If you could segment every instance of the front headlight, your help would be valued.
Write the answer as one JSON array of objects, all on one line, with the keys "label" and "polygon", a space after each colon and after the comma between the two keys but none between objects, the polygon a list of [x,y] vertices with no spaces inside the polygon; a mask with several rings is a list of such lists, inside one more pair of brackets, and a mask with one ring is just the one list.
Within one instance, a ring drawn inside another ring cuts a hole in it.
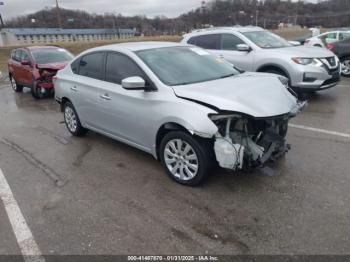
[{"label": "front headlight", "polygon": [[306,58],[294,57],[296,58],[292,58],[292,62],[293,61],[298,64],[301,65],[308,65],[319,66],[319,67],[323,65],[321,61],[319,59],[315,58]]}]

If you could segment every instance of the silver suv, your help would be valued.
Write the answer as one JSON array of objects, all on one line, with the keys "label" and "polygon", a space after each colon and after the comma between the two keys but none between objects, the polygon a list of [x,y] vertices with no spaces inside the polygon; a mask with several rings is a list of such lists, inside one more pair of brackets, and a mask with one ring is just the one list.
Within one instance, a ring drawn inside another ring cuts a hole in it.
[{"label": "silver suv", "polygon": [[290,86],[297,92],[312,92],[333,87],[340,81],[340,66],[339,59],[332,52],[325,49],[307,46],[296,46],[275,34],[258,27],[225,27],[221,28],[213,28],[198,30],[184,36],[182,43],[192,44],[204,48],[234,64],[236,67],[246,71],[267,72],[282,75],[288,78]]},{"label": "silver suv", "polygon": [[129,43],[100,47],[84,52],[63,70],[59,71],[54,81],[56,99],[61,105],[67,129],[75,136],[81,136],[92,130],[123,142],[149,153],[161,161],[168,175],[179,183],[187,185],[196,185],[204,179],[213,164],[217,163],[224,168],[234,170],[257,167],[284,154],[288,148],[285,141],[289,119],[297,114],[303,106],[288,90],[286,79],[272,74],[250,73],[240,73],[229,63],[210,54],[201,48],[175,43]]}]

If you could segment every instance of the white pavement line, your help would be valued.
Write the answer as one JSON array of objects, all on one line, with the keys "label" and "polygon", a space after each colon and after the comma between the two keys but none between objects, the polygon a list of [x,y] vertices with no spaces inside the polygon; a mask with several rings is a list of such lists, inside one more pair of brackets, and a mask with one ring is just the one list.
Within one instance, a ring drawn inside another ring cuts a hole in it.
[{"label": "white pavement line", "polygon": [[18,205],[18,204],[13,195],[10,187],[1,169],[0,170],[0,198],[3,202],[10,222],[25,262],[45,262],[45,260],[41,253],[40,249],[34,239],[31,231],[26,222]]},{"label": "white pavement line", "polygon": [[326,134],[337,136],[341,137],[350,138],[350,134],[343,133],[332,131],[321,129],[299,125],[289,124],[290,127],[300,129],[316,132]]}]

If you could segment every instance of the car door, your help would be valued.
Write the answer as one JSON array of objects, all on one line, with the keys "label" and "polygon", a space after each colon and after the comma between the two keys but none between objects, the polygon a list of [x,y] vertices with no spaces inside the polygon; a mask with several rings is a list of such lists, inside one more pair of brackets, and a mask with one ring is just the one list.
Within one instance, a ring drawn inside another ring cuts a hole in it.
[{"label": "car door", "polygon": [[16,82],[20,84],[22,83],[21,65],[21,58],[22,50],[18,49],[14,51],[13,54],[11,61],[9,70],[12,72],[12,75]]},{"label": "car door", "polygon": [[104,123],[103,112],[101,112],[100,101],[100,94],[104,84],[104,68],[105,52],[93,52],[83,56],[72,64],[72,71],[76,73],[70,82],[70,98],[83,124],[96,129],[102,129]]},{"label": "car door", "polygon": [[141,76],[146,82],[150,83],[147,77],[140,67],[128,56],[124,54],[115,52],[108,52],[106,59],[106,82],[100,92],[100,102],[104,117],[104,128],[108,133],[121,139],[126,140],[141,148],[146,149],[150,141],[146,141],[144,137],[149,137],[147,134],[153,125],[151,109],[158,92],[146,92],[143,90],[128,90],[123,88],[121,84],[123,79],[135,76]]},{"label": "car door", "polygon": [[236,66],[236,67],[245,71],[252,71],[253,69],[254,57],[255,54],[253,50],[249,51],[238,51],[237,45],[242,44],[246,44],[244,41],[237,36],[233,34],[230,34],[226,33],[221,35],[220,49],[217,53],[219,54],[219,56],[224,58],[228,61]]},{"label": "car door", "polygon": [[29,54],[26,50],[22,50],[21,55],[21,59],[20,57],[21,62],[29,62],[29,64],[27,65],[23,65],[21,64],[20,67],[21,81],[23,85],[30,87],[33,83],[33,73],[32,75],[33,68],[33,64]]},{"label": "car door", "polygon": [[332,33],[328,33],[325,38],[326,45],[327,44],[333,43],[337,41],[338,41],[338,32],[330,32]]}]

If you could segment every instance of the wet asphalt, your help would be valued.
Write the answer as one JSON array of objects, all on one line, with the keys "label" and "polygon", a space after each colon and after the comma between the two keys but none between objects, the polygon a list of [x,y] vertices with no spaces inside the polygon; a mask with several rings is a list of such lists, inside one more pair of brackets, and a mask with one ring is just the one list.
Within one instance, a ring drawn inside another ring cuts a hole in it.
[{"label": "wet asphalt", "polygon": [[[166,176],[158,162],[149,155],[131,147],[92,132],[83,138],[72,137],[66,129],[57,103],[52,99],[34,101],[28,89],[22,94],[14,93],[7,82],[1,82],[0,87],[0,166],[42,253],[47,255],[96,254],[259,254],[350,254],[350,139],[326,134],[291,128],[287,137],[292,149],[286,157],[273,166],[272,176],[260,171],[234,174],[221,170],[214,170],[206,183],[198,188],[184,187],[173,182]],[[295,124],[341,132],[350,134],[350,80],[343,80],[340,86],[312,96],[308,108],[291,122]],[[2,202],[0,200],[0,254],[21,254],[13,233]]]}]

